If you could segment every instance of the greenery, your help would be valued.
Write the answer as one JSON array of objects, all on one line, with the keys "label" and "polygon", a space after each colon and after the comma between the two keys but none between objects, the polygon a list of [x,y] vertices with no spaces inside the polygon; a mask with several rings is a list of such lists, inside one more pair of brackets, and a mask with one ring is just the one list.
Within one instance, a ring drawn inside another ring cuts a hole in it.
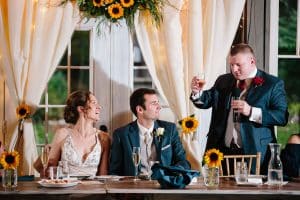
[{"label": "greenery", "polygon": [[76,1],[82,16],[88,19],[93,18],[100,18],[100,23],[104,22],[108,22],[117,23],[124,18],[129,28],[132,28],[134,24],[134,16],[137,11],[143,11],[151,17],[158,26],[162,18],[162,8],[165,0],[63,0],[62,3],[63,4],[69,1]]}]

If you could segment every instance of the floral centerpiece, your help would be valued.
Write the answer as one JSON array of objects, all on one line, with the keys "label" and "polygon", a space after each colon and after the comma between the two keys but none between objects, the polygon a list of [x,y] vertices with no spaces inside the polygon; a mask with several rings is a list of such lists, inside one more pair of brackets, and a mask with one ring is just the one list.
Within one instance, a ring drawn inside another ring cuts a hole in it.
[{"label": "floral centerpiece", "polygon": [[9,152],[5,151],[4,151],[1,156],[0,161],[1,166],[3,167],[2,178],[2,183],[4,188],[8,188],[9,189],[17,186],[17,167],[19,166],[19,162],[20,158],[19,153],[16,151]]},{"label": "floral centerpiece", "polygon": [[93,18],[100,18],[100,23],[105,21],[108,22],[117,23],[124,18],[129,27],[132,28],[134,24],[134,16],[137,11],[143,11],[152,18],[158,26],[162,19],[162,8],[165,0],[62,0],[62,5],[69,1],[76,2],[83,17],[88,19]]},{"label": "floral centerpiece", "polygon": [[209,187],[215,187],[219,185],[219,168],[223,159],[223,153],[218,150],[214,148],[213,149],[209,149],[205,154],[204,159],[204,168],[203,172],[204,180],[204,184]]}]

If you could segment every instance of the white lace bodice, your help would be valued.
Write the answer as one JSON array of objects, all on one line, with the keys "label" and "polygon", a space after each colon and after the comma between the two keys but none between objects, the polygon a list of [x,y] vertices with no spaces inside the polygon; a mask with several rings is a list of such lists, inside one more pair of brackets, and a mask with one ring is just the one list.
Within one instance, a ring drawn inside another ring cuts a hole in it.
[{"label": "white lace bodice", "polygon": [[93,148],[92,150],[87,156],[85,160],[83,160],[83,155],[80,155],[74,146],[72,140],[72,136],[69,134],[66,138],[64,142],[62,147],[61,158],[62,161],[66,161],[68,162],[69,170],[70,175],[88,175],[95,176],[97,172],[101,154],[101,146],[97,135],[95,135],[96,143]]}]

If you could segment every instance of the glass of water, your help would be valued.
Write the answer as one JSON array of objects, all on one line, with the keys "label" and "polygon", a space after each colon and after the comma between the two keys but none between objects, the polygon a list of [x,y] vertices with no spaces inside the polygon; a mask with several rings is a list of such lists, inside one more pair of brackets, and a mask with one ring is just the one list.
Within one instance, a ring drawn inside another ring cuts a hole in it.
[{"label": "glass of water", "polygon": [[59,161],[58,166],[58,177],[61,179],[69,179],[69,169],[68,162],[66,161]]},{"label": "glass of water", "polygon": [[248,172],[247,163],[245,162],[238,162],[236,163],[235,178],[237,183],[244,183],[248,181]]}]

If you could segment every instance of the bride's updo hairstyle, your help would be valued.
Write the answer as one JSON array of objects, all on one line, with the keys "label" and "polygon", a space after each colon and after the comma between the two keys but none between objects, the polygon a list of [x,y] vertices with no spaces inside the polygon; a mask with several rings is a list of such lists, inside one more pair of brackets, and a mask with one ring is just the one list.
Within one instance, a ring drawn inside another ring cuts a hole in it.
[{"label": "bride's updo hairstyle", "polygon": [[80,106],[87,108],[86,107],[89,100],[90,94],[93,94],[91,93],[92,92],[79,90],[80,91],[76,91],[70,94],[66,102],[66,106],[64,110],[64,118],[66,123],[76,124],[79,118],[79,112],[77,111],[77,107]]}]

